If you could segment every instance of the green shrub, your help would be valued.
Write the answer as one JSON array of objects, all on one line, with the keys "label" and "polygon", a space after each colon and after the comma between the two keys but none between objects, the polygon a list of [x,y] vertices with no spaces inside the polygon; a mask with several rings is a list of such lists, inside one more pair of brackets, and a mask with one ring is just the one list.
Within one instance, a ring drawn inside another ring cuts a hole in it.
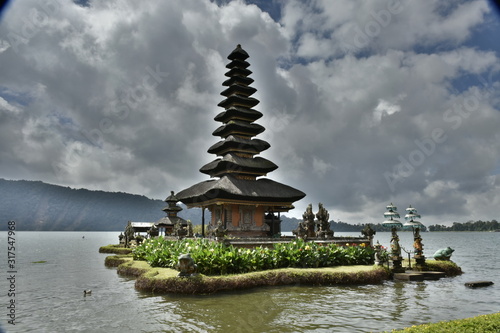
[{"label": "green shrub", "polygon": [[257,247],[253,249],[236,248],[231,245],[224,245],[223,243],[210,241],[206,239],[185,239],[181,241],[166,240],[161,238],[147,240],[134,249],[133,254],[135,260],[144,260],[154,267],[175,268],[180,254],[190,253],[198,267],[199,272],[206,275],[214,275],[235,274],[279,268],[291,267],[304,268],[324,267],[346,265],[364,265],[373,264],[374,251],[371,247],[355,246],[340,247],[334,244],[323,245],[312,242],[306,242],[300,239],[289,243],[276,243],[272,249]]}]

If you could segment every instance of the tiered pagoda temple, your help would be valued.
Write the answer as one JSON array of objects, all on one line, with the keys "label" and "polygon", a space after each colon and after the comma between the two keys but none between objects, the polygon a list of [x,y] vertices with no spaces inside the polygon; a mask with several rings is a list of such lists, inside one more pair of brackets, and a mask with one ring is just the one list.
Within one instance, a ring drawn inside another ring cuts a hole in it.
[{"label": "tiered pagoda temple", "polygon": [[229,235],[239,237],[264,237],[279,234],[280,212],[286,212],[294,208],[293,203],[303,198],[306,194],[294,188],[263,177],[278,168],[276,164],[257,155],[270,147],[270,143],[253,137],[263,132],[266,128],[254,122],[262,117],[262,113],[252,108],[260,102],[252,96],[257,90],[250,86],[254,80],[248,76],[252,73],[248,68],[250,64],[245,60],[250,56],[238,45],[227,58],[231,61],[226,67],[230,70],[225,74],[228,78],[223,84],[227,88],[220,94],[227,97],[217,105],[225,109],[213,119],[223,124],[212,133],[222,139],[210,147],[208,152],[217,156],[215,160],[201,167],[200,171],[214,178],[194,185],[177,193],[177,198],[189,208],[194,207],[207,208],[211,213],[211,228],[220,227],[226,229]]}]

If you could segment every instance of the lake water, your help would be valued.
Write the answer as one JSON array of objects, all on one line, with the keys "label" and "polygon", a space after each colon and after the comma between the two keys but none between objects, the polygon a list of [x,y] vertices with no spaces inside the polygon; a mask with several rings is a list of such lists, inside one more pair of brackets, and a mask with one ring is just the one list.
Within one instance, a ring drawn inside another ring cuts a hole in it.
[{"label": "lake water", "polygon": [[[2,266],[0,281],[1,324],[5,332],[277,332],[376,332],[431,322],[463,318],[500,311],[500,259],[500,233],[459,232],[422,233],[425,254],[430,257],[438,248],[449,246],[456,250],[452,258],[464,271],[463,275],[453,278],[445,278],[438,281],[412,282],[398,282],[388,281],[381,285],[342,287],[330,286],[316,287],[296,285],[199,296],[155,295],[134,290],[134,280],[117,275],[116,270],[104,267],[105,254],[98,253],[99,246],[118,243],[118,232],[20,232],[16,233],[15,292],[15,325],[8,324],[9,302],[12,298],[7,295],[10,284],[7,269],[7,233],[0,232],[0,262]],[[471,289],[464,286],[465,281],[490,280],[496,283],[490,287]],[[410,249],[412,245],[411,231],[400,234],[401,245]],[[390,233],[377,233],[374,238],[385,246],[389,245]],[[93,289],[92,296],[83,297],[83,289]]]}]

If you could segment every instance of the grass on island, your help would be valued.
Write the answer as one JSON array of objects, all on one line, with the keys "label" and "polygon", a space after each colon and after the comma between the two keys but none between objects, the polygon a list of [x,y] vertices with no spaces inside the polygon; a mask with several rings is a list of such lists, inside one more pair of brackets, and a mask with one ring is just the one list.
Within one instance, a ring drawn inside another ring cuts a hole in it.
[{"label": "grass on island", "polygon": [[123,255],[118,255],[110,256],[106,257],[105,262],[105,266],[108,267],[117,267],[122,264],[127,262],[128,261],[133,260],[133,258],[131,254],[127,254]]},{"label": "grass on island", "polygon": [[137,277],[135,287],[139,290],[160,293],[203,294],[209,294],[221,291],[238,290],[262,286],[271,286],[301,284],[312,285],[352,285],[381,283],[389,278],[389,273],[383,268],[367,265],[362,265],[316,268],[285,268],[231,275],[213,276],[208,276],[201,274],[191,277],[178,278],[178,271],[168,268],[152,267],[144,261],[128,260],[118,266],[118,274]]},{"label": "grass on island", "polygon": [[[448,277],[452,277],[457,276],[463,274],[461,267],[451,260],[447,261],[431,259],[426,259],[426,266],[425,271],[434,271],[443,272]],[[402,261],[402,266],[407,269],[411,266],[411,270],[417,271],[415,259],[410,260],[411,265],[410,266],[407,258]]]},{"label": "grass on island", "polygon": [[[210,276],[199,274],[193,277],[183,278],[178,278],[178,271],[170,268],[151,267],[146,261],[134,260],[130,254],[106,257],[106,267],[118,267],[119,275],[132,276],[137,278],[135,285],[138,290],[160,293],[207,294],[223,291],[253,288],[263,286],[271,286],[301,284],[306,285],[345,285],[378,284],[390,278],[390,272],[384,267],[369,265],[360,265],[314,268],[284,268],[246,273]],[[428,264],[431,269],[445,272],[447,276],[454,276],[460,274],[462,270],[455,263],[429,260]]]},{"label": "grass on island", "polygon": [[[275,244],[273,248],[242,249],[202,240],[189,240],[174,242],[162,239],[147,241],[132,251],[111,244],[100,248],[100,252],[125,253],[106,258],[106,267],[118,267],[119,274],[137,277],[135,288],[145,291],[167,293],[207,294],[225,290],[245,289],[254,287],[301,284],[318,285],[344,285],[375,284],[380,283],[391,278],[391,272],[387,267],[373,266],[373,249],[362,246],[324,246],[299,240],[286,244]],[[199,275],[187,278],[179,278],[175,267],[179,254],[189,252],[198,265]],[[461,275],[461,269],[454,262],[428,260],[426,269],[444,272],[448,276]],[[410,262],[406,261],[402,266],[408,266]]]},{"label": "grass on island", "polygon": [[457,320],[448,321],[444,321],[436,323],[417,325],[399,330],[386,331],[385,333],[392,332],[419,333],[456,333],[463,332],[486,333],[496,333],[500,332],[500,311],[499,313],[480,315],[475,317]]},{"label": "grass on island", "polygon": [[108,246],[103,246],[99,248],[99,253],[105,253],[124,254],[128,254],[132,253],[132,249],[130,248],[125,248],[120,245],[106,245]]}]

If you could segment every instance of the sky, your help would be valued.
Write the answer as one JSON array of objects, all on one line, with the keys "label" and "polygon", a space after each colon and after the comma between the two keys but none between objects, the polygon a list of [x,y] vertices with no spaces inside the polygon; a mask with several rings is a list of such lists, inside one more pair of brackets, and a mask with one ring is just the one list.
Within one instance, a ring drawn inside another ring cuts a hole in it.
[{"label": "sky", "polygon": [[165,1],[103,0],[87,1],[51,0],[11,0],[0,18],[0,178],[35,180],[75,188],[134,193],[161,200],[196,183],[210,179],[198,169],[216,158],[206,150],[219,139],[211,134],[221,124],[212,119],[219,113],[228,56],[238,43],[249,53],[255,95],[260,102],[255,108],[265,115],[256,122],[267,129],[256,138],[268,141],[272,147],[260,155],[280,166],[266,177],[302,190],[306,195],[288,215],[300,218],[310,202],[315,212],[321,201],[334,220],[352,223],[381,223],[387,204],[394,203],[402,214],[409,204],[416,208],[424,225],[500,219],[500,42],[500,12],[492,1],[430,0],[327,0],[217,1],[201,0]]}]

